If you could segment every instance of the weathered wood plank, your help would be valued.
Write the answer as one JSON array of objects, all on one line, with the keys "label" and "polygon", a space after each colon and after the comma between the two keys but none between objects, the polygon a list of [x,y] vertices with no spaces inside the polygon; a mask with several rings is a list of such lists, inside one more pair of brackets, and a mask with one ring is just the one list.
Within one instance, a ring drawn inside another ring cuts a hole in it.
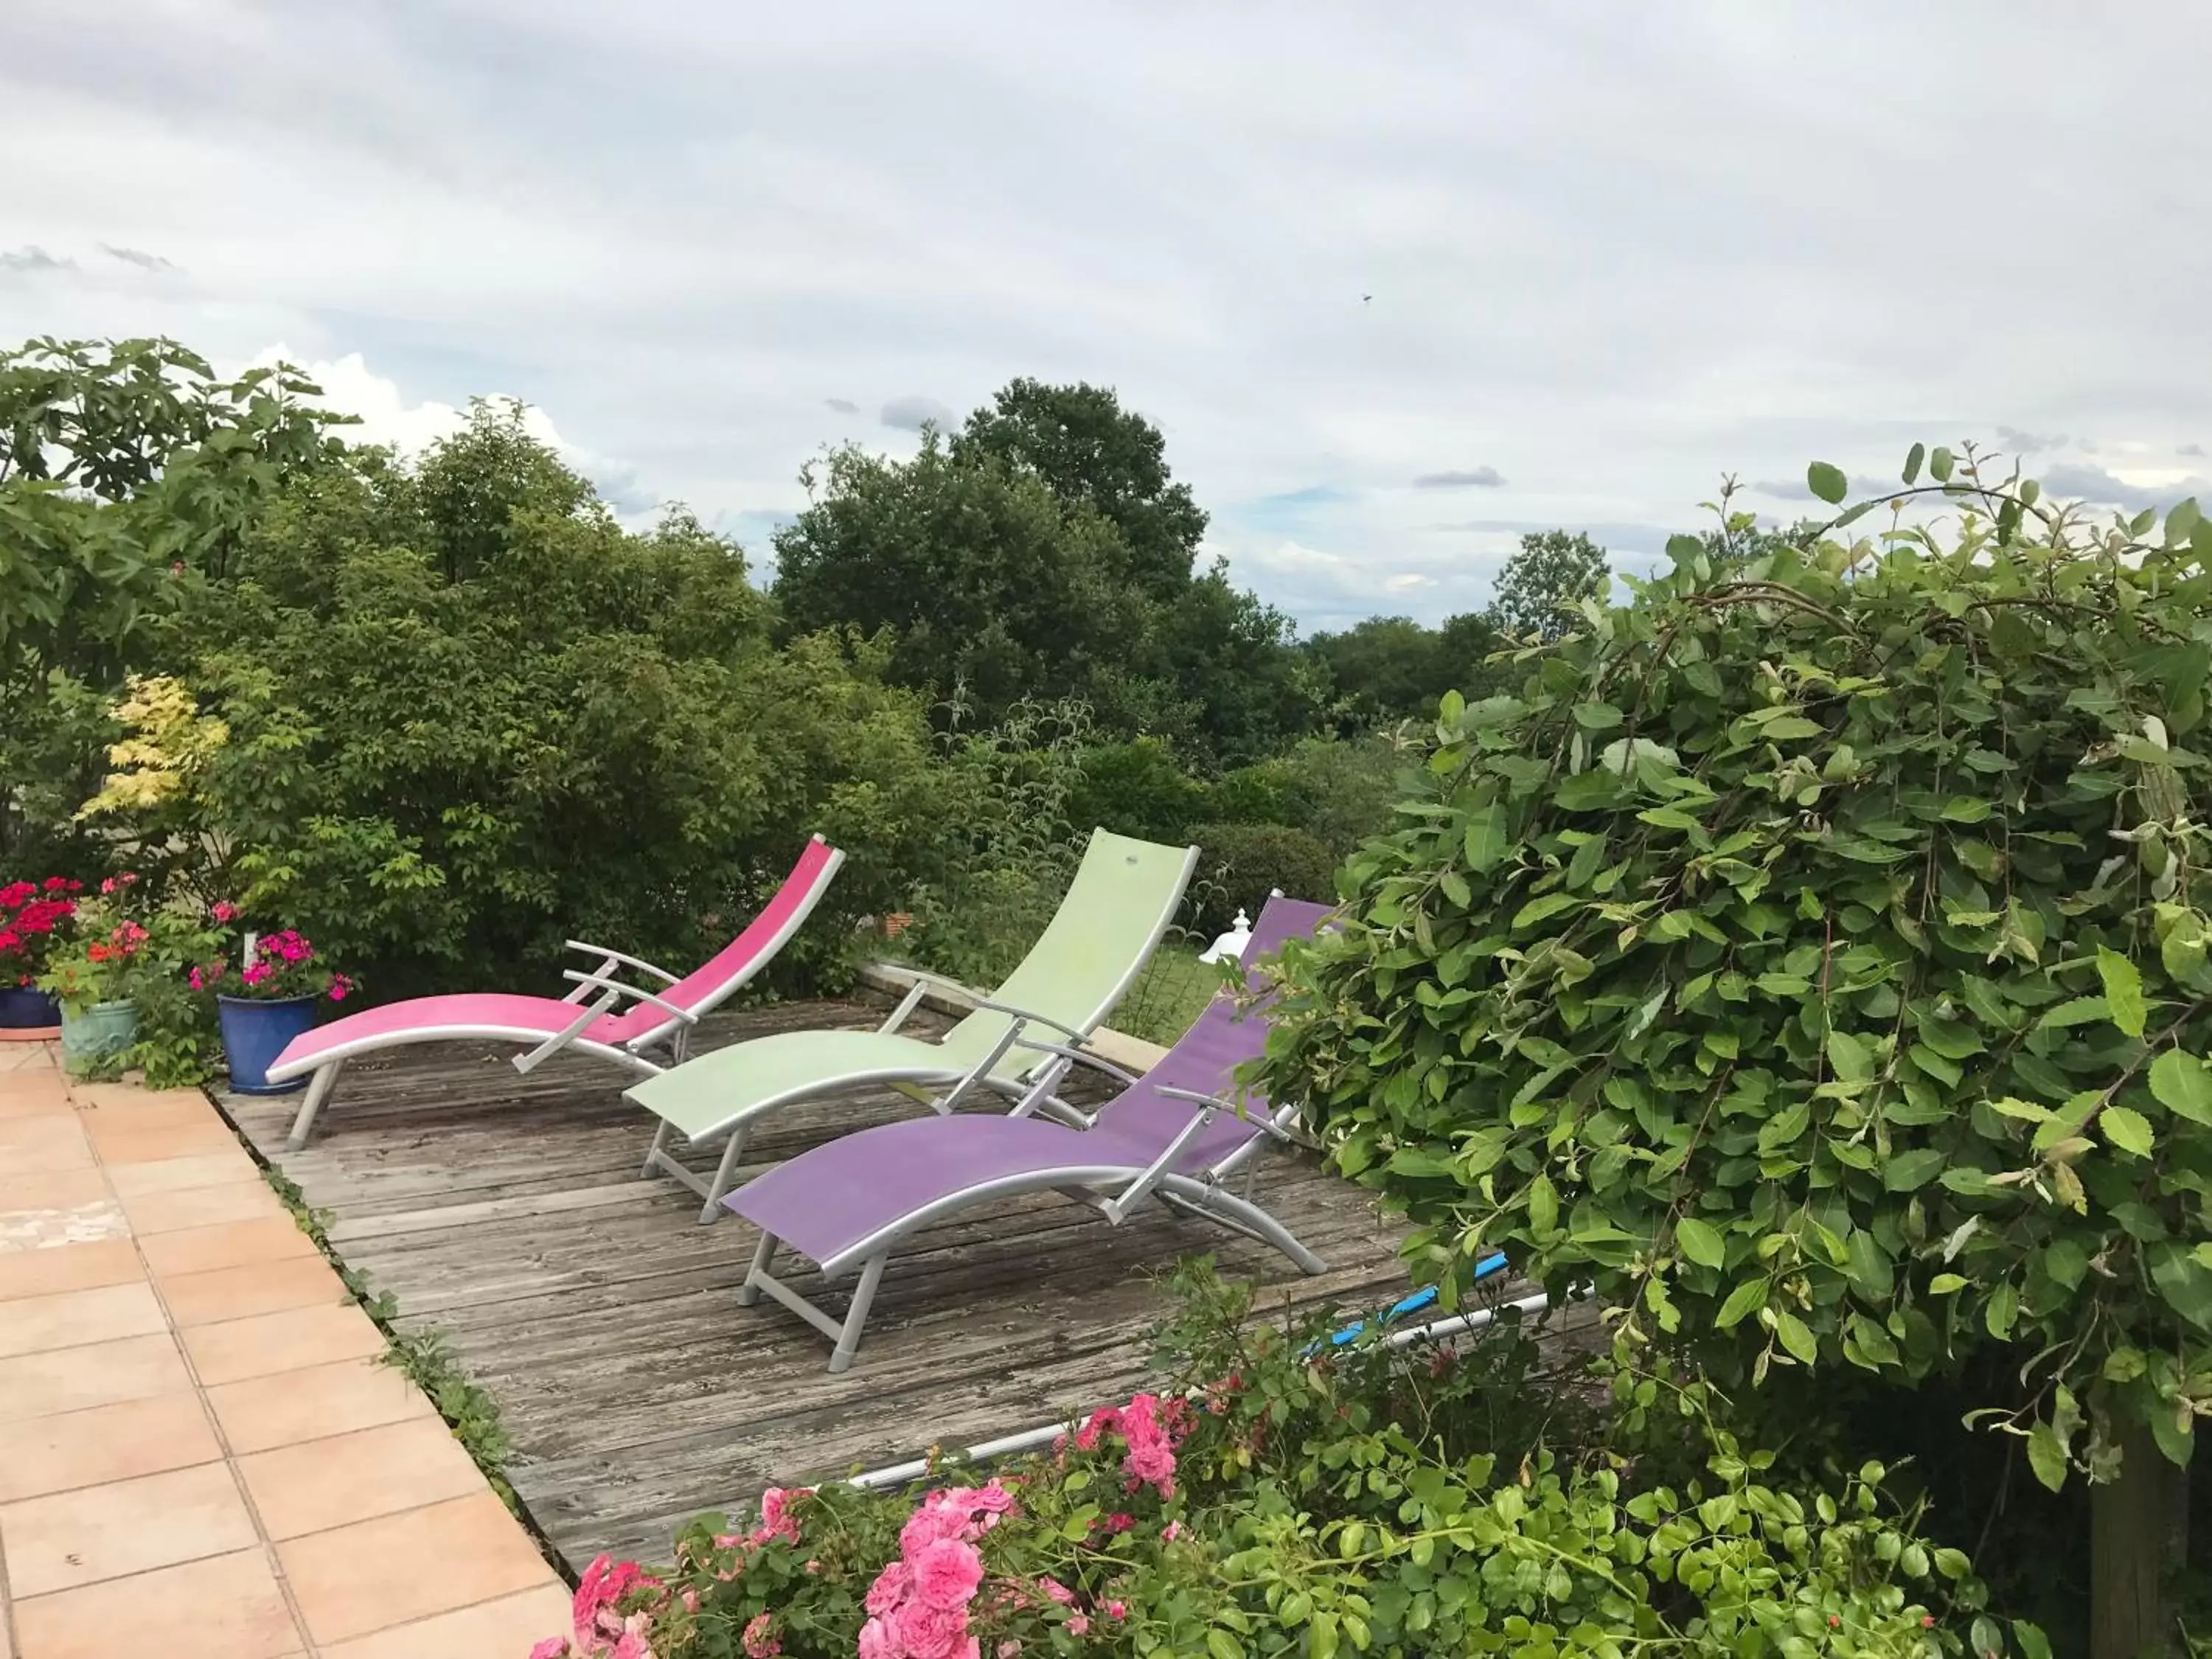
[{"label": "weathered wood plank", "polygon": [[[403,1326],[435,1328],[499,1405],[516,1453],[510,1477],[538,1524],[576,1566],[602,1551],[659,1555],[675,1527],[696,1512],[748,1508],[763,1486],[820,1477],[1000,1435],[1127,1393],[1145,1377],[1148,1329],[1166,1308],[1157,1279],[1179,1255],[1212,1252],[1226,1273],[1256,1282],[1270,1305],[1370,1304],[1402,1287],[1395,1230],[1379,1220],[1368,1197],[1300,1158],[1269,1156],[1258,1176],[1269,1206],[1331,1265],[1310,1280],[1265,1247],[1155,1208],[1119,1228],[1060,1195],[1031,1196],[951,1218],[916,1238],[886,1272],[858,1365],[841,1376],[827,1372],[827,1344],[779,1307],[734,1303],[754,1237],[738,1219],[701,1226],[695,1197],[668,1182],[639,1177],[651,1121],[621,1099],[617,1073],[566,1056],[523,1077],[488,1045],[456,1044],[397,1053],[349,1066],[308,1148],[283,1148],[297,1098],[225,1097],[232,1119],[330,1218],[330,1235],[349,1264],[397,1298]],[[804,1107],[764,1124],[747,1142],[745,1169],[753,1171],[849,1129],[913,1115],[914,1103],[878,1091]],[[790,1028],[878,1024],[881,1006],[851,1000],[774,1006],[714,1017],[699,1034],[704,1048]],[[805,1272],[797,1282],[835,1304],[842,1291]],[[686,1163],[710,1168],[717,1149],[687,1151]]]}]

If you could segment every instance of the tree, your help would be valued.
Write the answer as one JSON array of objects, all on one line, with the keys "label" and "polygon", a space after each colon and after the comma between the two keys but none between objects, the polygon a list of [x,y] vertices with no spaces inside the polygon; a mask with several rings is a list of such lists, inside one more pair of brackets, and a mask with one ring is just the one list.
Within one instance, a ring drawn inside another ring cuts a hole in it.
[{"label": "tree", "polygon": [[[775,537],[779,567],[775,592],[793,628],[890,631],[892,673],[900,684],[946,696],[957,687],[987,720],[1027,700],[1085,698],[1106,735],[1163,737],[1206,763],[1241,761],[1270,750],[1310,726],[1316,699],[1285,617],[1230,583],[1222,562],[1194,578],[1187,550],[1172,551],[1163,525],[1194,539],[1203,524],[1179,486],[1164,485],[1164,468],[1082,471],[1104,448],[1092,443],[1066,453],[1044,447],[1053,478],[1035,460],[1041,406],[1060,407],[1054,390],[1018,381],[951,445],[928,433],[919,454],[903,461],[845,447],[806,471],[811,506]],[[1157,455],[1158,434],[1137,416],[1120,414],[1108,394],[1072,388],[1075,414],[1111,414],[1112,454]],[[1135,547],[1096,495],[1147,538]]]},{"label": "tree", "polygon": [[998,392],[989,407],[975,410],[951,444],[955,459],[967,461],[991,456],[1036,475],[1070,508],[1085,505],[1115,527],[1128,551],[1127,576],[1158,598],[1174,598],[1188,585],[1207,521],[1188,486],[1173,481],[1164,459],[1164,440],[1158,429],[1133,411],[1123,410],[1113,390],[1084,384],[1053,386],[1019,377]]},{"label": "tree", "polygon": [[301,401],[318,390],[290,367],[264,368],[225,381],[202,359],[171,340],[137,339],[106,343],[40,339],[0,355],[0,867],[87,862],[92,857],[68,817],[94,781],[107,730],[101,706],[131,670],[147,662],[180,597],[201,581],[225,575],[247,526],[290,477],[324,463],[335,442],[325,431],[338,419]]},{"label": "tree", "polygon": [[1480,612],[1452,617],[1435,630],[1406,617],[1370,617],[1342,632],[1313,635],[1305,647],[1327,672],[1333,690],[1332,714],[1340,734],[1350,736],[1405,720],[1433,720],[1439,698],[1454,689],[1472,698],[1484,695],[1498,675],[1485,659],[1504,642],[1492,618]]},{"label": "tree", "polygon": [[2212,763],[2186,745],[2205,730],[2212,530],[2191,503],[2104,533],[1936,450],[1930,489],[1966,513],[1954,544],[1919,531],[1879,544],[1789,545],[1718,568],[1696,537],[1674,538],[1675,570],[1547,655],[1516,695],[1447,703],[1431,774],[1445,781],[1445,806],[1354,857],[1352,925],[1311,962],[1272,1040],[1264,1084],[1304,1093],[1339,1168],[1382,1187],[1416,1221],[1413,1258],[1448,1284],[1495,1247],[1555,1291],[1592,1284],[1625,1346],[1675,1346],[1753,1386],[1789,1368],[1849,1368],[1899,1387],[1950,1377],[1979,1390],[1979,1423],[2021,1437],[2033,1474],[2054,1489],[2082,1471],[2096,1486],[2097,1659],[2128,1659],[2172,1629],[2134,1614],[2159,1605],[2174,1487],[2212,1394]]},{"label": "tree", "polygon": [[1083,690],[1093,663],[1121,658],[1142,622],[1142,603],[1131,580],[1126,547],[1110,524],[1087,507],[1069,511],[1041,478],[994,455],[957,456],[932,432],[919,455],[904,463],[848,446],[805,474],[812,504],[775,536],[779,569],[774,592],[794,629],[892,630],[891,671],[901,684],[945,692],[960,684],[988,715],[1027,697],[1057,697]]},{"label": "tree", "polygon": [[1523,535],[1520,550],[1507,562],[1500,575],[1488,618],[1500,631],[1516,637],[1554,640],[1575,626],[1577,610],[1585,599],[1606,599],[1611,585],[1607,554],[1584,533],[1555,530]]}]

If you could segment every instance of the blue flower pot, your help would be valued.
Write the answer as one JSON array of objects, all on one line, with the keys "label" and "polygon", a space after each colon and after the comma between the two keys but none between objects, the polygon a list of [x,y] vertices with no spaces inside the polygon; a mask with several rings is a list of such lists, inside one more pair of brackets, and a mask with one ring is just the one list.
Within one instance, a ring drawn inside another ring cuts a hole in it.
[{"label": "blue flower pot", "polygon": [[0,1032],[16,1036],[34,1031],[50,1036],[57,1031],[61,1023],[61,1011],[57,999],[33,987],[0,987]]},{"label": "blue flower pot", "polygon": [[233,1090],[242,1094],[270,1095],[294,1092],[307,1087],[306,1076],[279,1085],[270,1084],[267,1069],[293,1040],[314,1027],[320,996],[312,994],[280,1000],[258,1000],[218,995],[218,1018]]}]

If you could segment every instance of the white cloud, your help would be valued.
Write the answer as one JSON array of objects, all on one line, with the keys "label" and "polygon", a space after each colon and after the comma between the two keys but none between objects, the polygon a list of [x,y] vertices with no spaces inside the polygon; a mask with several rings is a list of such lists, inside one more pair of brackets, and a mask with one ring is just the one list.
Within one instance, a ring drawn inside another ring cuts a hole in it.
[{"label": "white cloud", "polygon": [[[573,453],[626,458],[641,496],[687,499],[711,520],[762,522],[804,503],[796,470],[823,445],[870,429],[868,417],[922,389],[957,416],[1017,374],[1105,382],[1158,422],[1240,573],[1312,624],[1400,601],[1390,580],[1419,574],[1425,610],[1479,602],[1522,525],[1615,527],[1638,559],[1666,526],[1696,527],[1722,474],[1791,482],[1818,458],[1863,478],[1893,477],[1910,443],[2036,436],[2035,470],[2079,464],[2095,434],[2131,491],[2212,433],[2212,392],[2176,368],[2212,354],[2212,313],[2197,301],[2212,242],[2198,215],[2198,118],[2185,100],[2145,98],[2094,9],[2044,8],[2024,31],[1990,8],[1864,0],[1844,32],[1812,0],[1697,0],[1598,19],[1565,7],[1431,9],[1389,29],[1321,0],[1176,12],[1173,53],[1153,0],[1062,11],[989,0],[933,11],[867,0],[778,9],[690,0],[412,0],[357,8],[83,0],[76,8],[0,7],[0,149],[69,154],[72,165],[11,175],[4,252],[41,250],[38,270],[0,267],[0,339],[165,331],[226,362],[281,339],[324,365],[358,357],[394,433],[424,432],[476,392],[509,392],[555,413]],[[2003,173],[2066,211],[2067,233],[2004,269],[1958,238],[1896,258],[1879,204],[1926,198],[1931,156],[1984,154],[1998,131]],[[2173,63],[2212,51],[2212,10],[2186,0],[2137,0],[2130,27]],[[1285,541],[1333,556],[1328,566],[1267,561]],[[1439,531],[1440,501],[1493,515]],[[99,252],[103,244],[169,261],[159,270]],[[1408,487],[1454,468],[1464,490]]]},{"label": "white cloud", "polygon": [[[410,459],[466,426],[468,412],[434,399],[410,402],[395,380],[372,371],[361,353],[350,353],[332,361],[306,362],[280,342],[257,352],[245,367],[267,367],[283,362],[300,368],[320,390],[320,404],[335,411],[356,416],[359,423],[341,428],[341,434],[351,442],[390,446]],[[521,422],[526,433],[556,452],[569,466],[593,481],[604,498],[626,520],[656,517],[659,501],[641,490],[635,470],[623,462],[588,451],[566,440],[544,410],[524,404]],[[506,399],[506,393],[479,393],[496,402]]]}]

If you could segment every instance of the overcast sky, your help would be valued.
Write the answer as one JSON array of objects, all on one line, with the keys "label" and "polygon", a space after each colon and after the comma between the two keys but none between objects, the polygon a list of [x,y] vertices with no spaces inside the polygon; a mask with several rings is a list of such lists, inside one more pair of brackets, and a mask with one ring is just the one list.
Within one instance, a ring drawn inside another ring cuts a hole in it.
[{"label": "overcast sky", "polygon": [[520,395],[627,513],[681,499],[768,561],[767,531],[805,501],[797,470],[823,445],[849,440],[903,453],[920,418],[966,411],[1015,374],[1107,383],[1159,425],[1239,576],[1315,629],[1380,611],[1437,617],[1477,605],[1522,528],[1586,527],[1637,568],[1735,471],[1765,514],[1792,518],[1808,459],[1885,479],[1914,439],[2033,447],[2030,469],[2070,491],[2131,504],[2193,493],[2212,440],[2212,238],[2205,208],[2212,145],[2190,77],[2212,56],[2212,9],[2197,1],[1663,4],[1030,3],[548,0],[79,0],[0,8],[0,337],[170,332],[228,368],[277,351],[316,366],[381,437],[420,441],[475,393]]}]

